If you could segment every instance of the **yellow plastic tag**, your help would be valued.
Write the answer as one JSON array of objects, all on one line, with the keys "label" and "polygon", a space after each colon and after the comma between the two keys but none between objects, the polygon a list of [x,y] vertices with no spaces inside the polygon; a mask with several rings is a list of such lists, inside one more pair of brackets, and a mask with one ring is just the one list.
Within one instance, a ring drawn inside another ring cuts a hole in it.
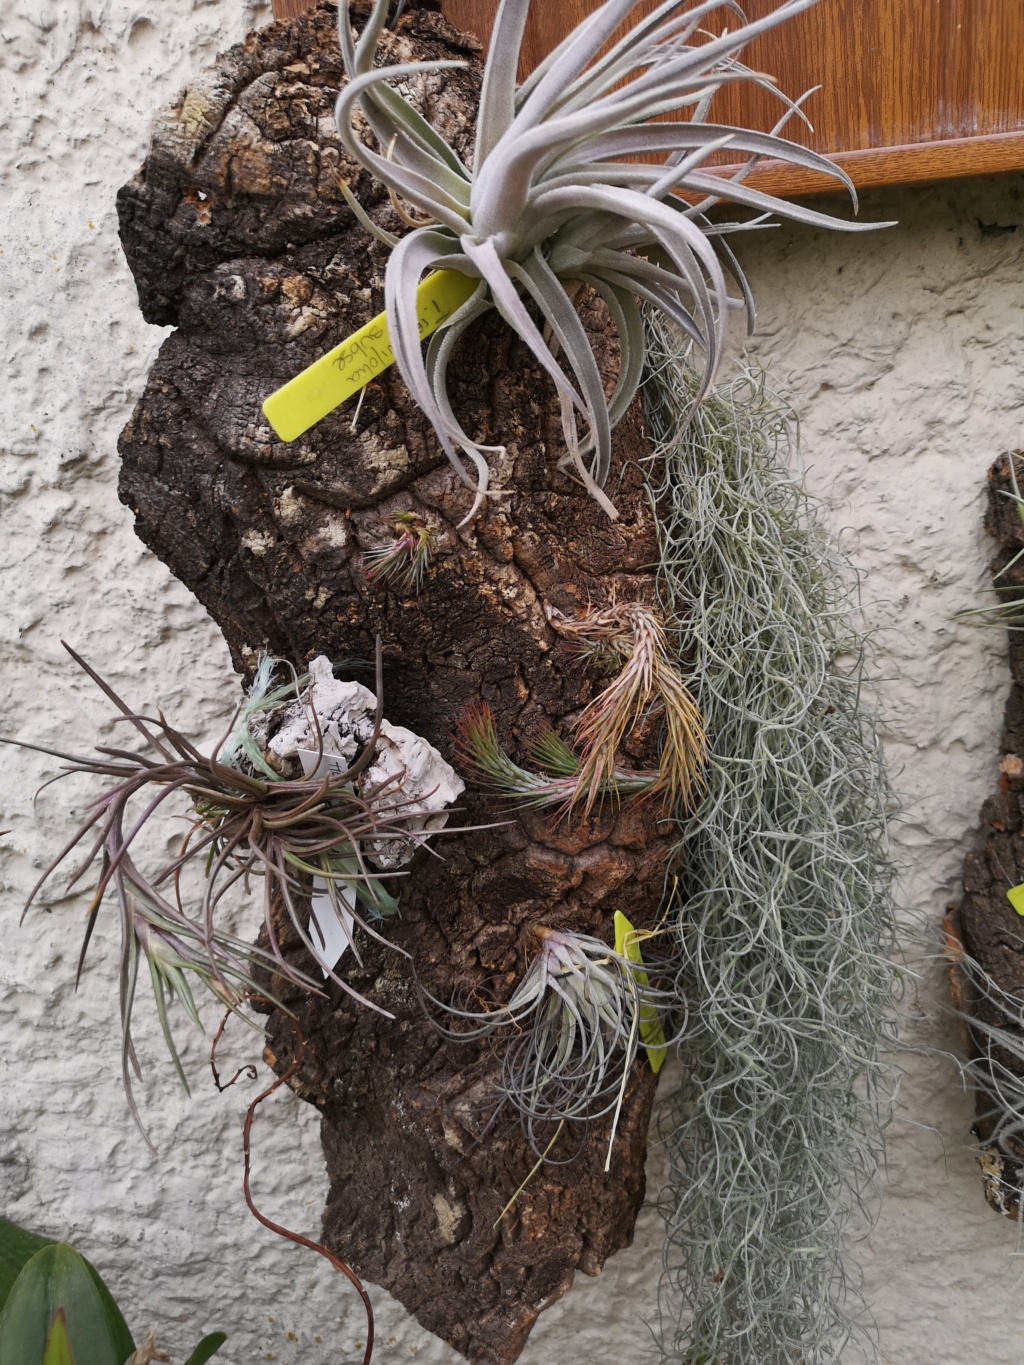
[{"label": "yellow plastic tag", "polygon": [[[285,442],[292,442],[390,366],[395,358],[390,343],[385,314],[380,314],[267,398],[261,408],[278,437]],[[479,284],[479,280],[455,271],[439,271],[426,276],[417,289],[417,308],[420,336],[425,339],[468,300]]]},{"label": "yellow plastic tag", "polygon": [[[658,1074],[667,1054],[667,1045],[657,1010],[652,1004],[642,1004],[640,1015],[640,1032],[652,1071]],[[628,919],[617,910],[614,917],[615,939],[615,953],[637,964],[642,963],[637,933]],[[645,985],[649,982],[645,972],[637,972],[636,977],[638,984]]]},{"label": "yellow plastic tag", "polygon": [[1018,915],[1024,916],[1024,883],[1007,890],[1007,898]]}]

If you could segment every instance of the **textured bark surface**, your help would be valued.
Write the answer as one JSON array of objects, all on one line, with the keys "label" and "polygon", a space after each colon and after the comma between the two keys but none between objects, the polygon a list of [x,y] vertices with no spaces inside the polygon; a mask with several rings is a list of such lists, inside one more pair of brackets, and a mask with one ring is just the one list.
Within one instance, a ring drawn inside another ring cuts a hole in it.
[{"label": "textured bark surface", "polygon": [[[985,846],[967,855],[963,871],[964,897],[946,920],[951,956],[951,984],[955,1004],[972,1020],[1004,1031],[1024,1048],[1020,1018],[1024,1008],[1024,922],[1007,899],[1007,889],[1024,882],[1024,632],[1010,631],[1009,655],[1012,683],[1005,710],[999,788],[982,806],[981,824],[985,832]],[[980,1084],[977,1092],[975,1134],[979,1140],[985,1196],[994,1209],[1017,1220],[1024,1179],[1024,1142],[1015,1137],[997,1137],[994,1131],[1007,1112],[991,1076],[1017,1075],[1024,1094],[1024,1062],[969,1023],[965,1029],[968,1052],[976,1061]],[[1014,502],[1003,494],[1011,490],[1009,455],[1001,457],[989,471],[989,497],[985,526],[999,544],[991,567],[1003,587],[1018,589],[1024,616],[1024,561],[1006,568],[1024,546],[1024,531]],[[996,987],[996,993],[982,991],[958,962],[961,952],[976,963]],[[1020,481],[1023,452],[1015,452],[1015,468]]]},{"label": "textured bark surface", "polygon": [[[561,649],[544,611],[654,599],[655,534],[637,465],[647,452],[637,411],[620,426],[609,489],[623,516],[614,524],[556,465],[562,450],[554,395],[527,354],[496,319],[484,319],[452,367],[452,393],[467,430],[508,449],[493,470],[495,484],[511,490],[466,530],[457,529],[471,501],[393,370],[369,386],[354,430],[351,403],[288,447],[276,440],[260,413],[261,399],[380,310],[385,254],[354,221],[336,186],[344,177],[382,225],[400,228],[389,202],[341,152],[330,114],[341,79],[332,7],[323,4],[302,19],[262,30],[223,57],[159,118],[145,168],[119,195],[122,237],[147,320],[174,325],[122,441],[121,497],[135,513],[137,533],[210,610],[242,669],[265,647],[300,664],[316,653],[369,659],[377,632],[385,643],[385,713],[452,755],[451,732],[466,704],[486,699],[514,755],[548,723],[563,732],[599,683]],[[645,1140],[655,1081],[643,1062],[630,1079],[609,1174],[604,1173],[609,1121],[569,1130],[513,1207],[496,1228],[499,1212],[535,1162],[514,1118],[494,1109],[495,1057],[485,1046],[446,1041],[426,1020],[406,958],[366,941],[361,968],[348,957],[351,982],[396,1016],[384,1021],[332,987],[329,1001],[295,1002],[309,1050],[295,1088],[321,1110],[331,1188],[324,1226],[328,1244],[474,1362],[513,1361],[539,1312],[570,1286],[575,1269],[596,1274],[607,1256],[629,1242],[642,1195]],[[425,989],[440,1000],[483,990],[506,999],[534,949],[537,923],[610,937],[615,909],[646,926],[658,915],[670,835],[650,807],[625,806],[566,827],[536,815],[441,841],[443,860],[420,854],[402,888],[402,918],[386,932],[413,956]],[[365,579],[362,554],[393,539],[387,514],[411,509],[432,530],[433,558],[423,593],[410,597]],[[444,135],[465,151],[479,79],[474,68],[428,75],[412,93]],[[421,6],[384,40],[387,61],[472,54],[473,44]],[[494,821],[502,808],[470,790],[463,823]],[[618,359],[597,311],[588,320],[610,378]],[[295,1044],[289,1024],[272,1020],[271,1046],[280,1067]],[[630,756],[650,764],[654,734],[638,737]]]}]

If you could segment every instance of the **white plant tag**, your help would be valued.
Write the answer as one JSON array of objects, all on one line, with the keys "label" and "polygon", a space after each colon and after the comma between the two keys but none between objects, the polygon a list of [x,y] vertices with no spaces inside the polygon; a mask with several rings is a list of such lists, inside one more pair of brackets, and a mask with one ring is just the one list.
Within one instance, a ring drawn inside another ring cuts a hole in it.
[{"label": "white plant tag", "polygon": [[310,936],[325,978],[330,974],[352,942],[354,919],[352,912],[354,907],[350,892],[346,888],[339,886],[337,892],[340,905],[337,910],[331,899],[326,882],[320,878],[314,878],[311,902]]},{"label": "white plant tag", "polygon": [[[351,945],[354,922],[354,898],[348,888],[337,886],[338,909],[332,901],[327,884],[322,878],[314,878],[311,905],[310,937],[326,979]],[[299,748],[297,752],[306,778],[322,776],[325,772],[339,774],[349,765],[341,757]]]},{"label": "white plant tag", "polygon": [[298,747],[294,752],[298,754],[303,770],[303,775],[307,778],[321,777],[326,773],[339,775],[347,770],[349,763],[341,756],[318,752]]}]

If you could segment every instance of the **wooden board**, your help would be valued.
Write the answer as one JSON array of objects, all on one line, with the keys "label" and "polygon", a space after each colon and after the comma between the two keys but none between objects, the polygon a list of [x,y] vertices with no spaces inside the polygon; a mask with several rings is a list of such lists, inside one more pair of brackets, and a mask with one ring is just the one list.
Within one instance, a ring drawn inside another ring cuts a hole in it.
[{"label": "wooden board", "polygon": [[[746,55],[748,63],[777,77],[782,89],[794,96],[817,84],[822,87],[806,106],[815,131],[794,123],[786,130],[789,136],[834,158],[860,187],[918,182],[1024,168],[1024,0],[824,0],[818,5],[750,46]],[[523,47],[523,75],[600,0],[547,0],[535,4]],[[769,129],[777,116],[777,107],[763,91],[734,87],[721,93],[716,119]],[[835,189],[835,181],[777,163],[765,162],[749,182],[778,193],[812,193]],[[499,0],[443,0],[445,13],[457,25],[487,38]],[[273,0],[274,18],[291,18],[311,7],[315,0]],[[775,8],[778,0],[747,0],[748,17],[758,18]]]},{"label": "wooden board", "polygon": [[[813,134],[793,123],[786,134],[835,158],[860,186],[895,184],[1024,168],[1024,3],[1020,0],[821,0],[820,4],[751,45],[744,57],[748,64],[777,77],[784,91],[794,96],[817,84],[823,87],[806,106],[815,127]],[[524,47],[524,65],[529,69],[587,13],[595,9],[599,0],[547,0],[535,4]],[[754,88],[723,91],[715,118],[770,129],[778,113],[770,97]],[[784,193],[805,193],[834,187],[835,182],[767,162],[750,182]],[[498,0],[444,0],[445,11],[455,24],[487,36]],[[777,7],[778,0],[748,0],[744,7],[750,19],[761,17]]]},{"label": "wooden board", "polygon": [[272,0],[273,16],[275,20],[283,20],[297,17],[304,12],[312,7],[316,0]]}]

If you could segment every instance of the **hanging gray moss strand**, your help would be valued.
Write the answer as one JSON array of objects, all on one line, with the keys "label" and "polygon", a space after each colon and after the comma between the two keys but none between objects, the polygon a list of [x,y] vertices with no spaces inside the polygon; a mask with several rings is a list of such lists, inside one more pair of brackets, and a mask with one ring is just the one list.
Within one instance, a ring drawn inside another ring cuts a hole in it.
[{"label": "hanging gray moss strand", "polygon": [[895,996],[893,874],[885,828],[890,796],[874,719],[863,698],[864,652],[854,572],[819,523],[814,505],[787,469],[794,424],[753,372],[714,393],[690,416],[696,380],[686,362],[686,342],[649,318],[645,403],[657,450],[646,463],[659,529],[663,606],[677,624],[711,744],[703,802],[679,821],[679,883],[670,913],[683,961],[676,987],[686,1017],[678,1048],[685,1076],[666,1128],[670,1164],[663,1308],[679,1325],[663,1328],[666,1358],[709,1365],[810,1365],[837,1360],[850,1340],[874,1356],[869,1334],[852,1326],[841,1238],[848,1214],[870,1194],[881,1152],[881,1130],[890,1109]]}]

